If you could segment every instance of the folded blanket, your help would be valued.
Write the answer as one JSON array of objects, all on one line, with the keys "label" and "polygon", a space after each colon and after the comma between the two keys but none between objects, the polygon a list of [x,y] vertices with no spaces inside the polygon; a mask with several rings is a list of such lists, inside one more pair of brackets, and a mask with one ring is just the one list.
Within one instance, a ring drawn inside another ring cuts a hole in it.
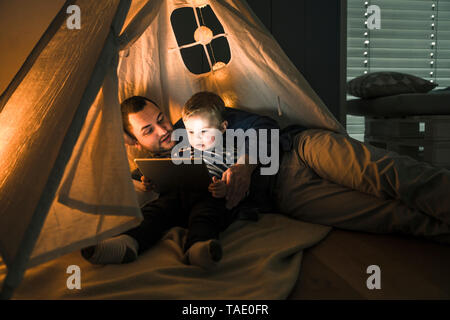
[{"label": "folded blanket", "polygon": [[[22,283],[14,295],[15,299],[196,299],[285,299],[293,288],[299,275],[303,249],[313,246],[328,234],[330,227],[296,221],[277,214],[262,214],[258,222],[237,220],[222,234],[220,240],[223,246],[223,258],[217,267],[210,271],[206,271],[197,267],[183,264],[181,244],[186,231],[182,228],[172,228],[159,243],[132,263],[123,265],[94,266],[85,261],[78,251],[28,270]],[[66,283],[71,274],[65,273],[69,265],[78,265],[81,271],[81,289],[68,289]],[[0,276],[1,283],[4,276]]]}]

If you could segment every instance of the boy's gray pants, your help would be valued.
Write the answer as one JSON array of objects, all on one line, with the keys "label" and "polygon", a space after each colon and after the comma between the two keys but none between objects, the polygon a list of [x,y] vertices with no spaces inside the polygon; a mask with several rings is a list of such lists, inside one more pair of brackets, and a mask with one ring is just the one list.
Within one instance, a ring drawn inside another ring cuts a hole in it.
[{"label": "boy's gray pants", "polygon": [[298,134],[295,138],[293,150],[283,154],[275,188],[277,204],[281,212],[299,220],[351,230],[379,233],[400,233],[426,237],[444,243],[450,244],[450,170],[435,167],[423,162],[362,143],[345,135],[318,129],[311,129]]}]

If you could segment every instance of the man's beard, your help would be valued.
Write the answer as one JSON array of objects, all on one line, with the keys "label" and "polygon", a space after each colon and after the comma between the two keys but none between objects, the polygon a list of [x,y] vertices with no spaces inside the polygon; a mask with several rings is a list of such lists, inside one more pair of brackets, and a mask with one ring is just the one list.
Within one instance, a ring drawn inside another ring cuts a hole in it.
[{"label": "man's beard", "polygon": [[[174,147],[175,143],[171,140],[171,136],[172,132],[171,132],[161,138],[159,142],[159,150],[155,152],[150,152],[154,155],[153,156],[158,158],[163,157],[170,157],[172,148]],[[170,145],[166,147],[163,146],[166,145]]]}]

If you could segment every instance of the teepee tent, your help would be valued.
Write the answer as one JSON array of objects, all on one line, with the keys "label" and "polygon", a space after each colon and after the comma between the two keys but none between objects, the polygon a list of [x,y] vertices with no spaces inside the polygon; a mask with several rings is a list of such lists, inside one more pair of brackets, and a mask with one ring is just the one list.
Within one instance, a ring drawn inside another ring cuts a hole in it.
[{"label": "teepee tent", "polygon": [[[205,90],[216,92],[223,97],[228,106],[256,112],[273,117],[283,126],[296,123],[305,126],[345,132],[269,33],[251,11],[244,0],[116,0],[106,1],[74,0],[66,2],[0,99],[0,253],[2,258],[0,270],[8,273],[2,285],[5,296],[9,296],[14,288],[18,286],[27,268],[79,249],[138,225],[143,220],[130,176],[130,170],[122,134],[120,101],[133,95],[141,95],[153,98],[174,122],[179,118],[182,105],[195,92]],[[196,24],[191,43],[179,43],[171,25],[171,15],[179,8],[191,8]],[[210,71],[199,74],[192,73],[185,64],[181,51],[196,46],[204,50]],[[228,44],[231,58],[227,61],[217,61],[212,50],[208,48],[211,42],[219,38]],[[67,29],[66,19],[69,5],[78,5],[82,14],[82,24],[79,30]],[[204,22],[201,14],[204,7],[212,11],[224,29],[215,35]]]}]

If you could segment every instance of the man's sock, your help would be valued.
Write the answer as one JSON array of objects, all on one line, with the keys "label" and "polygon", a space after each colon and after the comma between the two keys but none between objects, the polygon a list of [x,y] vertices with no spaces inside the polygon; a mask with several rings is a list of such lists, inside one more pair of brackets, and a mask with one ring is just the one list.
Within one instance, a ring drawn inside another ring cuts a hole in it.
[{"label": "man's sock", "polygon": [[191,265],[198,266],[202,268],[207,269],[215,267],[222,257],[222,247],[219,241],[212,239],[213,240],[201,241],[197,242],[190,247],[187,253],[188,258]]},{"label": "man's sock", "polygon": [[135,239],[128,235],[122,234],[122,235],[102,241],[96,245],[82,249],[81,253],[84,258],[93,264],[118,264],[127,263],[137,260],[138,244]]}]

